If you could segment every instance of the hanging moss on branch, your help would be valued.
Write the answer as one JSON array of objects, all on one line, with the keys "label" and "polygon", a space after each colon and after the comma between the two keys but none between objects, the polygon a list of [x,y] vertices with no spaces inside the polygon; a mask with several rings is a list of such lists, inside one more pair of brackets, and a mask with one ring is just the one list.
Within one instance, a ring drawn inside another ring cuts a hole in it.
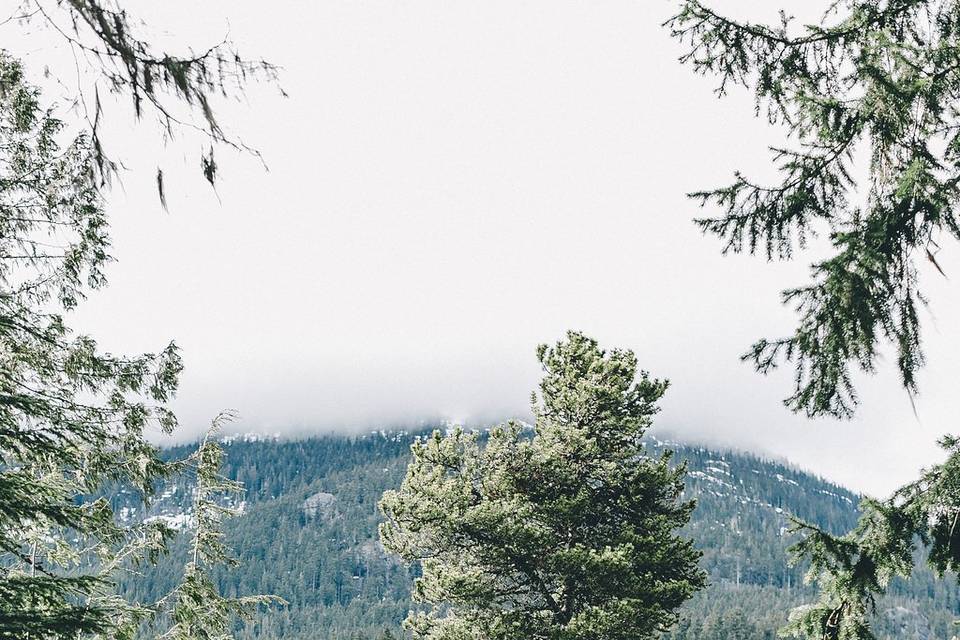
[{"label": "hanging moss on branch", "polygon": [[[217,118],[214,106],[218,100],[242,96],[250,82],[277,83],[278,68],[267,60],[244,58],[227,35],[200,51],[173,52],[158,49],[142,35],[143,25],[114,0],[25,0],[12,17],[23,23],[38,23],[65,40],[71,48],[77,69],[92,69],[100,79],[91,87],[75,86],[75,99],[81,107],[93,151],[92,157],[99,182],[104,185],[118,167],[120,162],[107,151],[101,134],[105,117],[100,94],[101,90],[128,97],[137,121],[146,116],[156,119],[165,141],[184,131],[198,132],[206,142],[198,160],[204,178],[212,184],[216,181],[215,149],[224,146],[260,157],[259,151],[224,130]],[[161,202],[166,202],[163,170],[157,169],[157,186]]]}]

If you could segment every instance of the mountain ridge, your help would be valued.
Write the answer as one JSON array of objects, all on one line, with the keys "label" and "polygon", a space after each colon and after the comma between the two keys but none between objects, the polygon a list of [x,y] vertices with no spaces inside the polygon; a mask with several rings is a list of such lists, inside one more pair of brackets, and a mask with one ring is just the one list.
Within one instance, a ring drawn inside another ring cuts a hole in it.
[{"label": "mountain ridge", "polygon": [[[431,432],[379,430],[350,436],[326,435],[295,439],[233,438],[226,441],[225,475],[246,485],[247,494],[230,502],[245,512],[226,523],[227,540],[237,551],[240,567],[217,573],[220,588],[227,594],[275,593],[291,604],[237,627],[237,637],[246,640],[296,640],[319,637],[335,640],[374,639],[386,630],[399,635],[399,623],[410,608],[409,585],[418,572],[385,555],[376,537],[377,501],[384,490],[398,486],[406,467],[410,442]],[[701,563],[710,576],[710,586],[684,608],[680,624],[664,635],[668,640],[773,638],[792,607],[814,599],[813,589],[803,584],[803,567],[788,567],[787,548],[797,539],[789,534],[790,514],[839,534],[856,524],[858,494],[783,462],[764,459],[757,455],[650,437],[646,446],[651,456],[670,448],[676,461],[687,464],[686,495],[699,501],[685,533],[693,537],[704,554]],[[948,636],[959,600],[956,585],[921,572],[910,580],[892,584],[890,598],[881,603],[877,623],[878,637],[923,640]],[[183,534],[190,528],[188,503],[193,489],[180,479],[165,485],[150,509],[137,511],[119,492],[113,502],[129,519],[159,517],[178,519]],[[176,543],[170,558],[148,574],[125,581],[126,594],[137,600],[160,592],[177,578],[182,540]],[[164,457],[181,457],[191,449],[183,445],[163,451]]]}]

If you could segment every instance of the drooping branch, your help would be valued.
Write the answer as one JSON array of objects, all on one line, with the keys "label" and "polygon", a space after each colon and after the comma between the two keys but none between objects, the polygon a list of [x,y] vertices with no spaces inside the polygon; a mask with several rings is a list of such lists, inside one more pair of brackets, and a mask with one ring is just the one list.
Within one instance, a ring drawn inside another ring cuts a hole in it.
[{"label": "drooping branch", "polygon": [[[240,96],[251,82],[277,83],[278,68],[268,61],[243,58],[227,35],[198,53],[179,54],[157,50],[149,41],[138,35],[134,19],[118,4],[109,0],[26,0],[22,13],[24,20],[37,19],[71,45],[78,65],[84,64],[95,69],[98,75],[105,79],[108,91],[130,97],[135,118],[140,119],[150,111],[156,116],[164,138],[173,138],[181,129],[200,133],[209,143],[200,164],[204,178],[212,184],[216,181],[216,164],[213,160],[215,146],[224,146],[251,154],[262,160],[258,151],[224,130],[216,116],[214,105],[218,99]],[[99,86],[95,84],[92,89],[76,86],[77,98],[84,106],[100,183],[105,184],[119,164],[105,149],[102,134],[104,115]],[[163,183],[160,178],[157,190],[164,199]]]},{"label": "drooping branch", "polygon": [[810,561],[808,578],[820,587],[819,602],[796,609],[785,632],[789,635],[810,640],[845,638],[860,640],[872,640],[871,621],[877,598],[882,595],[894,577],[906,578],[913,572],[918,543],[926,547],[928,563],[939,577],[960,567],[960,533],[956,526],[960,513],[960,443],[955,437],[945,437],[939,442],[950,454],[945,462],[924,471],[919,479],[900,488],[887,501],[865,500],[861,505],[863,513],[855,530],[843,536],[835,536],[806,523],[795,521],[794,531],[803,534],[803,539],[793,547],[794,559]]},{"label": "drooping branch", "polygon": [[[696,220],[702,231],[720,237],[725,252],[761,253],[768,259],[793,259],[814,235],[827,235],[834,255],[813,265],[811,284],[785,290],[782,302],[795,308],[799,321],[792,337],[758,341],[745,356],[762,373],[790,361],[795,369],[795,390],[784,402],[792,409],[812,416],[852,417],[857,403],[855,378],[858,373],[872,373],[884,345],[893,348],[902,383],[911,398],[919,391],[915,375],[924,362],[919,310],[926,302],[919,285],[920,261],[929,262],[943,274],[935,255],[942,234],[960,238],[957,205],[960,200],[960,113],[954,106],[960,98],[960,4],[955,0],[855,0],[845,5],[846,15],[830,24],[805,26],[799,35],[786,15],[776,27],[731,20],[696,0],[686,0],[667,26],[689,49],[681,59],[700,73],[717,76],[720,94],[735,84],[753,90],[758,111],[765,109],[771,121],[784,123],[796,149],[774,149],[779,180],[764,187],[738,173],[730,186],[690,194],[703,207],[719,208],[721,215]],[[869,163],[858,166],[859,152],[868,152]],[[868,178],[860,184],[853,178],[860,173]]]}]

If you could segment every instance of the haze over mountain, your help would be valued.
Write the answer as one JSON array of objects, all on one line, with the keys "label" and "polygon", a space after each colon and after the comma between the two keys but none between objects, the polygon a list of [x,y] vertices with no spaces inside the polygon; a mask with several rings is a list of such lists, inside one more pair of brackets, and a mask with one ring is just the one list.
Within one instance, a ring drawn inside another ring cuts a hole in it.
[{"label": "haze over mountain", "polygon": [[[269,173],[253,158],[222,153],[218,193],[208,190],[178,144],[165,149],[126,117],[127,104],[105,94],[106,140],[130,169],[110,204],[117,264],[108,270],[112,285],[83,304],[75,321],[117,353],[157,348],[174,338],[183,346],[186,365],[178,406],[184,425],[179,438],[192,439],[220,409],[236,408],[252,429],[313,433],[342,428],[360,429],[436,417],[482,421],[525,415],[528,395],[539,377],[532,350],[572,329],[582,330],[607,345],[635,349],[642,366],[673,381],[659,425],[687,437],[783,455],[859,490],[883,495],[938,458],[934,440],[953,426],[954,384],[960,370],[960,339],[947,328],[960,325],[954,283],[928,265],[921,282],[933,305],[924,318],[928,367],[922,371],[916,415],[889,362],[882,362],[878,377],[858,383],[863,406],[852,424],[792,416],[779,402],[790,391],[790,372],[761,378],[738,358],[756,337],[781,335],[792,327],[793,313],[779,305],[779,291],[807,280],[807,263],[766,265],[759,259],[721,256],[718,242],[702,237],[690,220],[700,212],[683,194],[727,182],[735,168],[759,179],[772,176],[767,145],[782,142],[782,133],[754,117],[749,94],[738,91],[716,101],[711,79],[697,77],[675,61],[681,50],[660,25],[674,4],[617,0],[597,8],[580,2],[380,3],[290,1],[265,11],[259,3],[220,0],[184,5],[133,0],[124,4],[164,46],[219,41],[228,29],[240,47],[283,66],[282,84],[292,99],[281,100],[273,89],[252,88],[249,105],[224,104],[218,118],[263,152]],[[42,82],[46,64],[74,68],[70,47],[49,34],[25,32],[12,23],[0,28],[8,46],[24,51],[29,71]],[[780,5],[803,21],[816,22],[829,1],[756,3],[717,0],[717,9],[773,23]],[[960,257],[948,245],[936,258],[948,276],[960,272]],[[157,202],[156,167],[165,168],[169,214]]]},{"label": "haze over mountain", "polygon": [[960,203],[960,0],[780,0],[760,6],[739,0],[403,2],[211,0],[202,4],[132,0],[16,0],[0,21],[0,640],[198,640],[775,640],[960,640],[960,433],[952,435],[960,357],[959,246]]}]

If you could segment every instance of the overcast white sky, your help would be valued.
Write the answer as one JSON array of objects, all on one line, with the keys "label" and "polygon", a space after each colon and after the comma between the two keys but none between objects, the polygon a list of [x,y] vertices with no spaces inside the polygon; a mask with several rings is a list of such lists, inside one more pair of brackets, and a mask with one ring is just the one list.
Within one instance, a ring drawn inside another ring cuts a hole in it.
[{"label": "overcast white sky", "polygon": [[[659,25],[676,6],[670,1],[307,1],[124,2],[169,43],[205,46],[229,30],[244,52],[282,64],[287,100],[268,89],[250,91],[249,102],[221,109],[221,120],[265,154],[269,173],[250,158],[223,153],[219,200],[198,178],[195,141],[175,141],[165,148],[146,129],[115,128],[113,144],[130,169],[111,201],[116,257],[109,288],[91,297],[75,320],[111,350],[153,350],[174,337],[184,349],[187,366],[178,403],[184,435],[196,434],[219,409],[233,407],[245,417],[240,429],[303,433],[401,423],[432,415],[474,420],[524,415],[538,379],[535,344],[558,339],[567,328],[584,330],[607,345],[635,349],[643,367],[673,383],[657,428],[688,438],[781,456],[853,488],[883,494],[939,457],[933,441],[956,427],[954,404],[960,373],[960,307],[955,284],[960,265],[955,245],[945,247],[942,264],[953,279],[925,274],[932,305],[926,328],[928,357],[916,417],[889,364],[861,385],[863,406],[854,422],[810,421],[790,414],[779,402],[790,390],[790,375],[761,378],[737,358],[755,338],[787,333],[794,316],[779,306],[778,290],[805,281],[807,262],[769,265],[755,257],[720,257],[718,241],[701,236],[690,220],[698,211],[683,193],[727,182],[735,169],[770,177],[766,145],[781,141],[780,134],[755,117],[746,91],[717,101],[712,82],[677,64],[678,48]],[[777,3],[716,0],[712,5],[745,16],[774,19]],[[39,35],[27,47],[27,60],[37,70],[54,54]],[[168,174],[170,212],[160,210],[153,176],[160,163]],[[813,19],[812,3],[792,2]]]}]

